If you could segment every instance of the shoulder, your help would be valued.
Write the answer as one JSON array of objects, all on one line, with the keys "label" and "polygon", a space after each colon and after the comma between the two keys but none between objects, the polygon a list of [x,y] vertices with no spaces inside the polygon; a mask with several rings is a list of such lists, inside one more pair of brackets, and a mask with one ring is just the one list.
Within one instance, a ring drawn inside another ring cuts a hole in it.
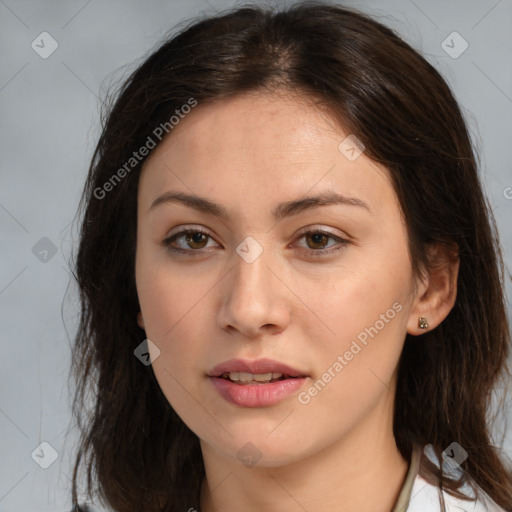
[{"label": "shoulder", "polygon": [[[425,480],[420,475],[416,475],[412,489],[409,504],[407,512],[441,511],[439,491],[436,487]],[[495,503],[484,491],[480,489],[481,497],[477,500],[462,500],[458,499],[443,490],[443,495],[447,512],[507,512]]]}]

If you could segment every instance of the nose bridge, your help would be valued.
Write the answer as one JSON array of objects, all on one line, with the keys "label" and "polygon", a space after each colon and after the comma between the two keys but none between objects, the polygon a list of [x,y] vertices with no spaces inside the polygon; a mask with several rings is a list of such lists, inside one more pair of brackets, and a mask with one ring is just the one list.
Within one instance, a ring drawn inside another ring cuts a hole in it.
[{"label": "nose bridge", "polygon": [[263,243],[258,242],[252,237],[248,237],[236,247],[236,252],[233,256],[233,266],[224,289],[225,295],[220,320],[224,326],[230,325],[245,333],[254,335],[262,327],[270,324],[277,325],[281,330],[288,319],[287,308],[283,302],[282,290],[277,291],[275,277],[270,269],[278,267],[272,257],[273,252],[269,246],[263,247]]},{"label": "nose bridge", "polygon": [[270,279],[271,273],[267,267],[273,265],[269,260],[271,250],[268,244],[268,239],[265,249],[263,246],[263,240],[257,241],[253,236],[247,236],[236,248],[236,255],[234,255],[234,264],[235,266],[232,278],[235,281],[232,283],[233,291],[245,293],[252,294],[254,299],[259,300],[258,294],[262,291],[270,291],[271,286]]}]

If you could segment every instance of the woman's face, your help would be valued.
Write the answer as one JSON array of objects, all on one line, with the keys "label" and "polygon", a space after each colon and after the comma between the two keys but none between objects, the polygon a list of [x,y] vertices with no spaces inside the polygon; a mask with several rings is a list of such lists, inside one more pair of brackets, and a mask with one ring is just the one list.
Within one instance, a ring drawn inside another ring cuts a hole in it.
[{"label": "woman's face", "polygon": [[[390,429],[397,364],[408,328],[412,321],[415,284],[399,204],[386,170],[372,162],[332,120],[299,98],[252,93],[209,104],[200,104],[184,117],[146,161],[139,181],[136,268],[136,281],[142,316],[138,320],[156,349],[151,349],[154,373],[169,403],[200,440],[203,449],[244,463],[274,466],[295,462],[343,440],[377,414]],[[244,359],[249,366],[215,368],[232,359]],[[336,203],[309,199],[335,194],[346,199]],[[289,378],[279,363],[296,370],[297,377]],[[269,366],[250,367],[263,358],[273,360]],[[192,197],[186,202],[170,198],[171,193]],[[270,374],[284,374],[284,379],[269,383]],[[249,373],[262,374],[257,384]],[[250,383],[232,382],[237,379],[251,379]]]}]

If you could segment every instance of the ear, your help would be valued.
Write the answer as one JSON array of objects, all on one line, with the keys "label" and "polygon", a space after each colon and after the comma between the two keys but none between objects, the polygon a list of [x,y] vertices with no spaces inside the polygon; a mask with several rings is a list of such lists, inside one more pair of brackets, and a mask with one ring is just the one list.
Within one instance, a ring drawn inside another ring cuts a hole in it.
[{"label": "ear", "polygon": [[[427,253],[429,263],[428,268],[423,268],[424,278],[419,278],[415,291],[415,296],[408,321],[407,332],[412,335],[420,335],[438,326],[448,315],[455,303],[457,292],[457,282],[460,260],[456,244],[448,244],[436,243],[428,246]],[[428,328],[424,330],[418,326],[419,317],[427,318]]]},{"label": "ear", "polygon": [[144,331],[145,327],[143,319],[142,314],[143,313],[139,312],[137,314],[137,322],[140,328],[141,327]]}]

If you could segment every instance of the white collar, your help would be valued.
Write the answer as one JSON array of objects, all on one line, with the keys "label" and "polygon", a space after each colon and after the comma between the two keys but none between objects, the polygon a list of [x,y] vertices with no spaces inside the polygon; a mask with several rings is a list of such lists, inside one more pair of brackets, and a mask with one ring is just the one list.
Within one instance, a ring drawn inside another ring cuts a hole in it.
[{"label": "white collar", "polygon": [[[405,512],[440,512],[441,508],[439,492],[438,488],[425,480],[418,474],[415,478],[411,493],[408,507]],[[506,512],[503,508],[499,507],[483,490],[479,489],[482,496],[479,500],[475,501],[460,500],[449,494],[443,490],[443,495],[447,512]]]}]

